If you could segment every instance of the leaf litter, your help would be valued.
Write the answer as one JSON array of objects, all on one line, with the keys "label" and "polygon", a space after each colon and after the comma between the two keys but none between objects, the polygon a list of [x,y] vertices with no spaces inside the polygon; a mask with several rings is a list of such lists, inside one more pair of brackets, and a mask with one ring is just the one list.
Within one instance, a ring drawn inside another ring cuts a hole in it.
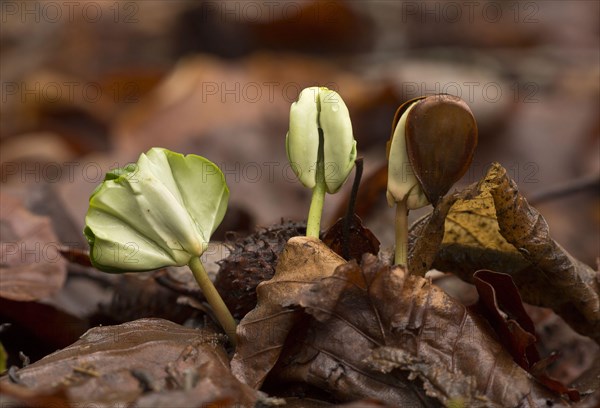
[{"label": "leaf litter", "polygon": [[32,301],[47,298],[59,291],[63,287],[67,274],[66,263],[59,253],[59,241],[54,232],[49,218],[33,214],[25,208],[22,201],[3,191],[0,195],[0,227],[1,231],[0,246],[0,298],[18,301]]},{"label": "leaf litter", "polygon": [[459,193],[445,197],[433,213],[417,221],[411,228],[410,239],[413,244],[409,256],[409,268],[422,276],[430,268],[453,273],[469,282],[473,282],[473,273],[480,269],[488,269],[509,274],[515,282],[524,301],[530,304],[551,308],[578,332],[600,343],[600,284],[598,272],[574,258],[550,237],[548,225],[540,213],[530,205],[507,174],[503,167],[495,162],[482,180]]},{"label": "leaf litter", "polygon": [[[354,262],[340,264],[333,272],[326,268],[321,275],[304,275],[293,265],[308,257],[291,256],[304,248],[301,238],[294,238],[288,244],[279,264],[274,279],[259,287],[262,291],[257,308],[243,319],[240,325],[240,346],[232,361],[234,375],[243,380],[265,376],[267,370],[273,370],[270,382],[304,382],[329,392],[337,399],[375,398],[394,406],[434,406],[460,399],[473,406],[533,406],[537,403],[549,401],[557,406],[566,405],[564,401],[531,378],[527,372],[517,365],[499,343],[485,321],[423,278],[408,274],[400,267],[390,267],[371,255],[365,255],[361,267]],[[261,334],[268,339],[244,337],[250,332]],[[269,337],[275,327],[277,336]],[[262,382],[249,383],[257,388]],[[259,371],[254,363],[261,360]]]},{"label": "leaf litter", "polygon": [[[291,238],[282,249],[280,236],[264,248],[270,255],[265,264],[277,271],[270,280],[257,281],[257,306],[244,316],[238,329],[239,345],[230,364],[220,335],[210,328],[190,329],[161,319],[143,319],[117,326],[93,328],[79,342],[15,372],[17,384],[5,376],[0,381],[4,394],[27,406],[93,400],[101,404],[123,401],[141,406],[195,405],[201,402],[233,406],[276,405],[286,402],[291,406],[319,406],[352,401],[359,406],[569,406],[559,393],[572,391],[553,388],[540,374],[548,361],[532,359],[530,348],[535,338],[528,325],[502,306],[498,311],[510,330],[521,327],[521,344],[517,355],[500,341],[496,326],[474,309],[466,307],[421,276],[431,268],[452,272],[472,283],[475,270],[486,268],[509,274],[525,302],[551,307],[579,332],[595,337],[597,320],[597,272],[573,259],[549,237],[546,223],[519,193],[500,165],[493,165],[483,181],[442,199],[432,214],[418,221],[411,230],[410,274],[400,267],[394,267],[373,255],[363,254],[361,264],[346,261],[319,240],[302,237]],[[260,388],[276,395],[291,384],[302,384],[303,391],[279,400],[266,398]],[[359,245],[352,257],[358,259],[358,252],[372,252]],[[584,398],[595,391],[594,386],[586,386]],[[557,300],[546,292],[562,294]]]}]

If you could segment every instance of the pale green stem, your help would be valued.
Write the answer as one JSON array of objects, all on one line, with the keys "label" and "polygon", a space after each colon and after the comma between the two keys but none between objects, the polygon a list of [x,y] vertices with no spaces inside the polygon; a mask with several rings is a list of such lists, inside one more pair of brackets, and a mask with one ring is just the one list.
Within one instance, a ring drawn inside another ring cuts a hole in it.
[{"label": "pale green stem", "polygon": [[408,216],[407,199],[396,202],[395,236],[396,234],[395,259],[395,264],[407,267],[408,239]]},{"label": "pale green stem", "polygon": [[307,223],[306,237],[310,237],[319,238],[320,234],[320,224],[326,190],[324,163],[323,142],[323,137],[322,132],[319,128],[319,137],[320,141],[319,145],[317,162],[316,167],[316,177],[315,175],[316,184],[313,190]]},{"label": "pale green stem", "polygon": [[237,343],[236,332],[236,322],[207,274],[199,257],[192,257],[189,263],[189,266],[206,299],[212,308],[216,317],[229,338],[233,346],[235,347]]},{"label": "pale green stem", "polygon": [[326,191],[324,182],[317,182],[316,186],[313,188],[313,192],[308,216],[306,237],[312,237],[319,238],[320,232],[320,222],[322,214],[324,199]]}]

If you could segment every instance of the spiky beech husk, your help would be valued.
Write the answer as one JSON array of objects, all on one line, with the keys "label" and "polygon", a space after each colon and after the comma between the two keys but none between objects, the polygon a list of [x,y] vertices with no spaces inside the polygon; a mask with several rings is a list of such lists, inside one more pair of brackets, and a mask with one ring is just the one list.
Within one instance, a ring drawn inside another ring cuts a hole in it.
[{"label": "spiky beech husk", "polygon": [[234,317],[240,319],[256,306],[256,287],[262,281],[271,279],[275,272],[275,268],[278,258],[286,242],[292,237],[306,234],[306,223],[286,221],[259,230],[251,235],[230,241],[231,251],[230,255],[220,262],[220,268],[215,280],[215,286]]}]

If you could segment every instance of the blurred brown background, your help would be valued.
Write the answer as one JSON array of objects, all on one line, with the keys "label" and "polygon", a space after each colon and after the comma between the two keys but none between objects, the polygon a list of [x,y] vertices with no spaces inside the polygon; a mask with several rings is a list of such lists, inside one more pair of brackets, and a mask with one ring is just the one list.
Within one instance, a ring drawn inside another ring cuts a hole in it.
[{"label": "blurred brown background", "polygon": [[[548,221],[554,238],[581,260],[594,266],[599,253],[600,212],[598,207],[600,75],[600,3],[596,1],[362,1],[220,1],[2,1],[1,6],[1,95],[0,142],[2,195],[19,196],[34,213],[50,215],[60,241],[75,246],[85,247],[81,232],[89,195],[108,169],[125,165],[153,145],[205,156],[222,167],[231,190],[230,210],[216,239],[222,239],[226,230],[244,232],[279,221],[281,217],[305,219],[311,194],[295,180],[285,157],[284,141],[290,105],[304,86],[324,85],[339,91],[350,109],[360,155],[365,157],[365,179],[385,163],[385,146],[395,108],[407,99],[426,94],[445,92],[462,97],[474,110],[480,129],[480,144],[472,169],[459,184],[470,184],[483,175],[490,161],[500,161]],[[365,222],[387,247],[393,243],[392,210],[387,207],[381,190],[364,213]],[[331,224],[349,190],[349,182],[340,194],[327,197],[324,226]]]}]

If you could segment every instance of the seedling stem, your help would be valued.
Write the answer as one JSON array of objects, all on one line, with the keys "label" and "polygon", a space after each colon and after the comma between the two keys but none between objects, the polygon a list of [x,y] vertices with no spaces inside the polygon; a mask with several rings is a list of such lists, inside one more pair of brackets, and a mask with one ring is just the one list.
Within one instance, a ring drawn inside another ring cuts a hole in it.
[{"label": "seedling stem", "polygon": [[228,336],[233,346],[236,347],[236,329],[237,325],[234,319],[209,277],[199,257],[192,257],[190,261],[189,266],[197,283],[200,287],[206,299],[211,306],[217,319]]},{"label": "seedling stem", "polygon": [[320,233],[320,224],[326,191],[325,173],[323,132],[319,128],[319,144],[316,168],[316,183],[313,189],[312,197],[307,222],[307,231],[306,236],[319,239]]},{"label": "seedling stem", "polygon": [[395,264],[401,265],[407,267],[408,239],[408,215],[407,198],[404,198],[396,203],[396,208],[395,233],[396,237],[395,258]]}]

